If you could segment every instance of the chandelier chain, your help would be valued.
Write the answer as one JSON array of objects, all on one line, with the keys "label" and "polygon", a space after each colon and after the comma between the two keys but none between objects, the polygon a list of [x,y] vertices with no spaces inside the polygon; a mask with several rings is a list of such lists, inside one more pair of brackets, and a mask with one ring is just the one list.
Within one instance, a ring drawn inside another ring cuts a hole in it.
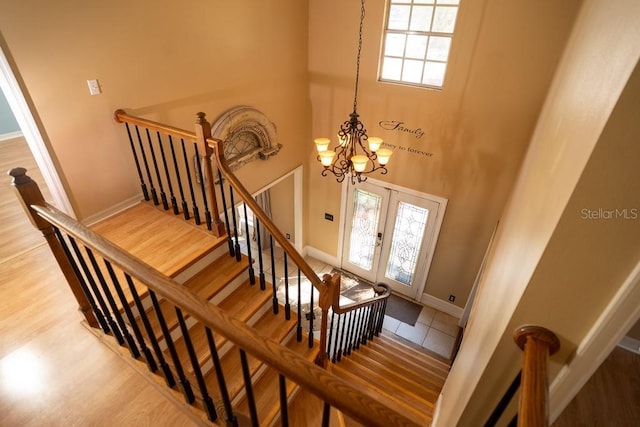
[{"label": "chandelier chain", "polygon": [[357,100],[359,80],[360,60],[362,45],[362,41],[363,25],[365,14],[365,0],[361,0],[361,12],[359,28],[358,46],[357,51],[356,69],[355,88],[354,97],[353,112],[355,113],[357,109]]}]

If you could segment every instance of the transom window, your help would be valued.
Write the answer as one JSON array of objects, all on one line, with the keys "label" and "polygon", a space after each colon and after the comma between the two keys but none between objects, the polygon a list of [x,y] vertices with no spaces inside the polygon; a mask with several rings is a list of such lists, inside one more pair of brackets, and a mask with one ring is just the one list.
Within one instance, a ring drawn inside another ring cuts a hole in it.
[{"label": "transom window", "polygon": [[380,70],[380,80],[442,89],[458,10],[459,0],[390,0],[388,4]]}]

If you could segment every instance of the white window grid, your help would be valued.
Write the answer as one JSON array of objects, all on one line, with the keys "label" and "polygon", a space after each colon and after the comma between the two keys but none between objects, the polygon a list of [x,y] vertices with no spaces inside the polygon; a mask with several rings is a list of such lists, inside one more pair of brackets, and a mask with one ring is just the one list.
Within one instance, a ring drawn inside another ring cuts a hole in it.
[{"label": "white window grid", "polygon": [[379,80],[383,81],[430,88],[443,89],[444,82],[459,5],[459,0],[389,0],[387,6],[385,24],[379,71]]}]

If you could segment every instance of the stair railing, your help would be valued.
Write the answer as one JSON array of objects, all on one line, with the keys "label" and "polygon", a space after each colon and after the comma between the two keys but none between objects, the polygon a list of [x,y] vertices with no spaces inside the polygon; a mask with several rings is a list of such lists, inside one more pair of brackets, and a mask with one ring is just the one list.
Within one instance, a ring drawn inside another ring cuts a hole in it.
[{"label": "stair railing", "polygon": [[[257,258],[257,263],[250,262],[248,272],[251,285],[258,276],[261,289],[265,289],[269,272],[272,289],[273,312],[278,313],[280,302],[284,305],[286,320],[291,317],[291,302],[297,305],[297,340],[301,341],[306,328],[309,348],[314,345],[314,338],[318,335],[320,351],[316,362],[323,366],[330,360],[329,351],[333,351],[331,358],[340,350],[336,347],[339,343],[329,342],[329,313],[340,314],[347,310],[339,306],[340,284],[331,282],[331,276],[320,278],[277,227],[231,170],[224,156],[223,141],[211,137],[211,127],[203,113],[197,113],[195,133],[127,114],[124,110],[116,110],[115,121],[125,124],[144,198],[167,211],[171,209],[163,196],[159,199],[155,195],[158,191],[162,194],[168,188],[173,213],[199,224],[199,214],[204,206],[208,228],[220,237],[226,231],[230,255],[241,261],[240,227],[244,223],[245,229],[247,257],[252,261]],[[365,343],[380,331],[386,305],[379,301],[385,298],[384,293],[353,308],[354,314],[367,329],[360,341]],[[247,208],[253,213],[258,242],[257,257],[253,254],[249,236]],[[347,324],[350,339],[342,338],[345,344],[340,355],[358,346],[355,340],[355,326]],[[297,276],[297,301],[289,296],[290,280]],[[321,311],[320,326],[314,326],[316,303]],[[283,252],[283,260],[276,262],[277,244]],[[268,242],[262,242],[261,229],[268,233]],[[300,294],[309,294],[309,302],[300,301]],[[244,218],[238,218],[237,206],[241,206]],[[263,260],[262,245],[269,247]],[[177,203],[175,193],[179,192],[182,202]],[[348,313],[341,323],[346,324]],[[140,132],[148,137],[141,139]],[[189,194],[192,202],[189,208]]]},{"label": "stair railing", "polygon": [[486,427],[495,426],[519,389],[520,393],[518,411],[508,424],[509,426],[528,427],[549,426],[548,367],[548,358],[560,349],[560,342],[557,336],[551,331],[543,327],[532,325],[524,325],[514,330],[514,341],[524,351],[522,366],[522,370],[518,373],[501,399],[485,424]]},{"label": "stair railing", "polygon": [[366,345],[367,341],[379,335],[382,329],[388,299],[392,292],[388,285],[381,283],[372,286],[373,296],[365,300],[340,306],[340,287],[341,276],[337,272],[332,275],[325,275],[323,281],[330,284],[330,290],[327,294],[331,299],[320,302],[321,307],[326,307],[330,314],[327,343],[327,359],[334,363],[339,362],[343,355],[349,356],[352,350],[357,350],[361,345]]},{"label": "stair railing", "polygon": [[[155,372],[160,368],[168,387],[180,387],[187,403],[197,405],[204,409],[212,422],[222,415],[229,426],[238,426],[238,414],[234,413],[218,354],[216,340],[226,339],[238,346],[252,426],[258,423],[249,370],[248,354],[258,359],[278,372],[281,397],[288,381],[292,381],[325,401],[324,414],[333,406],[364,425],[379,426],[417,426],[411,420],[369,397],[355,387],[274,340],[261,335],[252,327],[230,316],[226,312],[113,244],[45,202],[37,184],[26,175],[24,168],[16,168],[9,171],[19,198],[31,221],[45,236],[69,283],[87,322],[93,327],[99,327],[128,349],[134,359],[142,359],[150,371]],[[194,320],[203,325],[217,380],[216,389],[206,380],[192,341],[189,324],[193,325]],[[179,338],[168,329],[166,316],[174,316],[178,321],[181,334]],[[287,417],[286,398],[281,398],[280,416]],[[323,416],[323,425],[328,425],[328,416]],[[165,348],[170,356],[168,360],[163,356]],[[283,425],[287,425],[287,419],[283,418]],[[222,405],[215,404],[218,398]]]}]

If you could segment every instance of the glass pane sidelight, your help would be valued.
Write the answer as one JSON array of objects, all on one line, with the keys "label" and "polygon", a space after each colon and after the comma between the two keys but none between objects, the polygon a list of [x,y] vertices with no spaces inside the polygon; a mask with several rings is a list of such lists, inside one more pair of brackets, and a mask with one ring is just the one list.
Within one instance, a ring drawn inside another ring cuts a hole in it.
[{"label": "glass pane sidelight", "polygon": [[371,270],[373,265],[373,261],[376,244],[376,239],[380,216],[382,200],[382,196],[366,191],[357,188],[354,195],[353,213],[350,238],[349,253],[349,262],[365,270]]},{"label": "glass pane sidelight", "polygon": [[385,277],[389,278],[409,286],[411,286],[416,270],[419,255],[429,214],[429,210],[401,201],[398,205],[396,220],[391,241],[391,247],[385,274]]}]

